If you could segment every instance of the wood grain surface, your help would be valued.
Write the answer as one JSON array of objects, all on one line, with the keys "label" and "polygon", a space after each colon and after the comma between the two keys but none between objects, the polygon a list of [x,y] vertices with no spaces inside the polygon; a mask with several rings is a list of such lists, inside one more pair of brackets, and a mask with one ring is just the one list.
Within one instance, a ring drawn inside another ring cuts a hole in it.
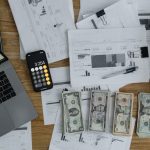
[{"label": "wood grain surface", "polygon": [[[14,67],[22,83],[30,97],[39,115],[39,116],[36,120],[32,121],[32,130],[33,150],[48,150],[49,145],[54,126],[44,126],[43,123],[43,117],[41,100],[40,93],[35,93],[32,89],[32,88],[29,75],[27,70],[26,63],[25,61],[21,61],[19,57],[19,41],[18,34],[14,20],[7,0],[0,0],[0,33],[1,31],[4,47],[4,51],[6,55],[7,55]],[[143,92],[150,92],[150,83],[142,83],[140,84],[135,84],[129,85],[120,89],[120,91],[125,92],[132,92],[135,94],[134,105],[133,113],[136,118],[137,116],[137,93],[142,91]],[[150,139],[139,139],[134,130],[133,140],[132,141],[131,150],[150,150]],[[57,67],[66,66],[70,65],[68,60],[64,60],[56,63],[50,64],[50,67]],[[74,0],[74,7],[75,17],[77,18],[79,10],[80,4],[79,0]]]}]

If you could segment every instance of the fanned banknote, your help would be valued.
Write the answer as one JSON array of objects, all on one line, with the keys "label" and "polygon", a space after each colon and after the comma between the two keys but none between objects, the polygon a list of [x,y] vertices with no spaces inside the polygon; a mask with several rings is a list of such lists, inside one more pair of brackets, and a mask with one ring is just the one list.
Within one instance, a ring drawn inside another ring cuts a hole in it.
[{"label": "fanned banknote", "polygon": [[107,108],[109,93],[108,91],[92,91],[91,94],[90,108],[89,119],[89,130],[93,131],[97,131],[104,132],[106,127]]},{"label": "fanned banknote", "polygon": [[131,125],[132,115],[132,111],[134,95],[130,93],[118,93],[120,92],[116,93],[115,102],[114,114],[113,127],[113,134],[126,135],[130,135],[131,131]]},{"label": "fanned banknote", "polygon": [[138,114],[137,129],[137,133],[139,137],[145,138],[148,137],[146,138],[150,137],[150,93],[140,93],[138,96]]},{"label": "fanned banknote", "polygon": [[64,133],[73,133],[80,132],[84,131],[84,128],[82,115],[81,106],[81,93],[79,92],[63,92],[62,95],[62,99],[63,115],[63,127]]}]

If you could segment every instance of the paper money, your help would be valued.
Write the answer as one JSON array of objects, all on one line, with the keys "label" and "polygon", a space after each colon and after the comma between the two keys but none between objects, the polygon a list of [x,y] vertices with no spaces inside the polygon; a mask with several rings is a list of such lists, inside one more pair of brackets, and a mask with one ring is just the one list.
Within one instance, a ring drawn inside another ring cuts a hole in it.
[{"label": "paper money", "polygon": [[138,114],[137,129],[137,133],[139,137],[144,137],[142,138],[150,137],[150,93],[140,93],[138,96]]},{"label": "paper money", "polygon": [[80,92],[63,92],[62,95],[62,99],[63,115],[63,129],[64,133],[73,133],[80,132],[84,131],[83,118],[82,119],[81,103],[81,96]]},{"label": "paper money", "polygon": [[91,94],[90,108],[89,119],[89,130],[95,131],[99,131],[103,132],[105,131],[106,123],[106,119],[107,107],[107,103],[109,92],[107,91],[92,91]]},{"label": "paper money", "polygon": [[130,135],[131,129],[132,112],[133,100],[133,94],[129,93],[116,93],[115,102],[114,114],[113,127],[113,134],[126,135]]}]

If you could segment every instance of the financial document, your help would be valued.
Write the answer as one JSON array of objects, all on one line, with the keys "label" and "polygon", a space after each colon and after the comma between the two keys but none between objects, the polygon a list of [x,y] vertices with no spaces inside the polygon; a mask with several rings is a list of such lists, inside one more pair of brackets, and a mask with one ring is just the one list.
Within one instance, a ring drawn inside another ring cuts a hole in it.
[{"label": "financial document", "polygon": [[126,0],[121,0],[117,2],[116,2],[110,6],[109,6],[104,9],[100,10],[95,14],[91,15],[88,17],[76,23],[77,28],[80,29],[88,29],[109,28],[113,28],[130,27],[136,27],[140,26],[139,20],[138,18],[138,14],[136,14],[132,7],[128,4]]},{"label": "financial document", "polygon": [[1,137],[0,138],[0,150],[32,150],[32,139],[31,126],[31,122],[28,123],[5,135]]},{"label": "financial document", "polygon": [[[73,1],[71,0],[65,0],[66,4],[68,7],[72,17],[73,21],[75,20],[74,13],[73,5]],[[19,43],[20,43],[20,59],[24,60],[26,55],[25,51],[22,44],[21,39]]]},{"label": "financial document", "polygon": [[71,83],[72,87],[84,86],[96,84],[103,84],[109,85],[110,91],[113,84],[117,84],[121,87],[126,85],[130,83],[147,82],[149,81],[149,63],[148,46],[146,36],[146,32],[145,27],[141,27],[137,28],[112,29],[83,30],[77,30],[69,31],[68,36],[69,40],[70,60],[70,71]]},{"label": "financial document", "polygon": [[51,72],[52,77],[53,81],[54,84],[53,89],[41,92],[42,102],[43,112],[44,120],[44,124],[47,125],[51,124],[55,124],[57,113],[59,109],[61,100],[62,100],[62,91],[65,90],[74,90],[81,91],[82,93],[82,98],[86,100],[89,100],[90,98],[90,91],[93,90],[100,90],[102,89],[107,90],[110,88],[106,85],[101,85],[77,87],[76,89],[71,88],[70,83],[70,71],[69,67],[61,67],[59,68],[54,68],[50,70]]},{"label": "financial document", "polygon": [[[102,132],[101,133],[91,132],[87,132],[87,131],[77,134],[69,135],[71,134],[64,135],[62,132],[62,115],[61,108],[58,113],[56,121],[56,125],[55,125],[52,137],[49,148],[49,150],[71,150],[95,150],[129,150],[132,138],[132,136],[133,135],[124,137],[120,136],[115,136],[110,133],[106,133]],[[83,101],[81,105],[85,107],[83,109],[82,107],[84,118],[85,128],[87,125],[88,119],[85,117],[87,117],[85,112],[89,110],[87,108],[88,102],[89,101]],[[133,133],[135,123],[135,119],[133,119],[132,122],[132,135]]]},{"label": "financial document", "polygon": [[[67,4],[69,2],[66,0],[53,0],[27,1],[23,0],[19,1],[15,0],[9,0],[9,3],[16,23],[19,33],[24,50],[25,53],[38,50],[41,49],[45,50],[49,63],[61,60],[67,58],[68,58],[67,33],[67,30],[76,28],[75,27],[74,22],[71,15],[70,10]],[[21,21],[23,17],[24,21]]]}]

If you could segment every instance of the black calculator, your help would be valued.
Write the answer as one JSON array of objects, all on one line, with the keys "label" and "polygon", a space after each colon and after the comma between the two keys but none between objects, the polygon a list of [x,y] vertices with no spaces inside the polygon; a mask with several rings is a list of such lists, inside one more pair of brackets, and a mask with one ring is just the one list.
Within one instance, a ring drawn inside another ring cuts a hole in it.
[{"label": "black calculator", "polygon": [[48,62],[46,57],[46,53],[42,50],[37,51],[33,52],[27,54],[26,57],[27,63],[29,70],[29,71],[31,78],[34,90],[34,91],[38,92],[50,89],[53,87],[53,84],[51,76],[49,69]]}]

